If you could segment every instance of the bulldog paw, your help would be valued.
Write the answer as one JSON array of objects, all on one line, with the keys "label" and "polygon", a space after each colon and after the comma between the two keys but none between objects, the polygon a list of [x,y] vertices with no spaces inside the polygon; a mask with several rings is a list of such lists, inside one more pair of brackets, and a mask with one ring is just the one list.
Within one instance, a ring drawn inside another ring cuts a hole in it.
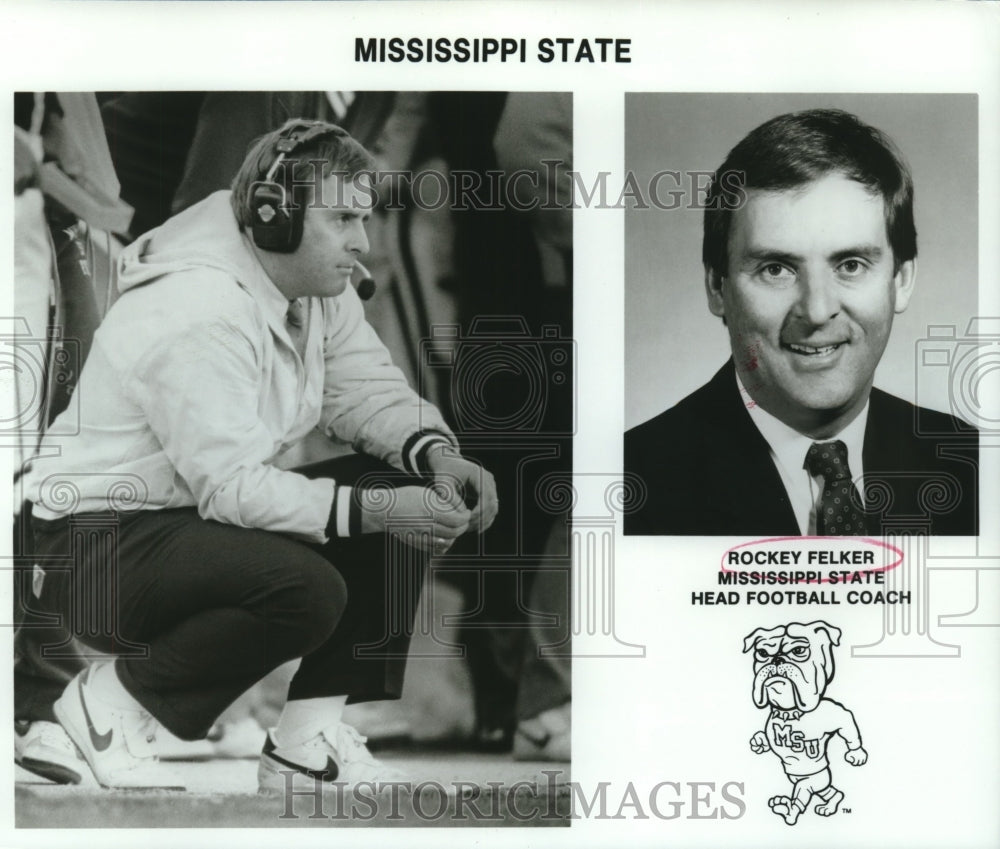
[{"label": "bulldog paw", "polygon": [[800,809],[795,805],[790,797],[784,796],[775,796],[770,798],[768,803],[773,812],[777,815],[781,816],[787,824],[792,825],[796,823],[800,813]]},{"label": "bulldog paw", "polygon": [[866,750],[861,747],[855,749],[846,751],[844,757],[848,763],[854,766],[864,765],[867,761],[868,756]]},{"label": "bulldog paw", "polygon": [[763,753],[771,749],[764,731],[757,731],[750,740],[750,747],[753,752],[757,754]]},{"label": "bulldog paw", "polygon": [[840,803],[845,796],[841,791],[834,789],[833,795],[828,799],[817,804],[814,809],[817,814],[825,817],[835,814],[839,809]]}]

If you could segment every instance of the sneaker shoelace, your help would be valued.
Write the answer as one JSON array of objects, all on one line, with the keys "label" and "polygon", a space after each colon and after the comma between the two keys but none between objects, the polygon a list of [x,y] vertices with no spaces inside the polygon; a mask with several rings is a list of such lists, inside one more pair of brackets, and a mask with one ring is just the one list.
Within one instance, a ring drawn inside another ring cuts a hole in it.
[{"label": "sneaker shoelace", "polygon": [[342,722],[337,729],[335,737],[337,741],[339,753],[346,762],[354,762],[377,763],[365,744],[368,738],[361,734],[352,726]]},{"label": "sneaker shoelace", "polygon": [[53,723],[43,723],[38,734],[38,739],[43,745],[57,749],[61,749],[75,754],[75,747],[61,727]]},{"label": "sneaker shoelace", "polygon": [[145,711],[141,711],[134,727],[127,732],[134,739],[136,744],[132,753],[138,760],[132,766],[137,766],[157,759],[156,742],[156,734],[159,724],[153,716]]}]

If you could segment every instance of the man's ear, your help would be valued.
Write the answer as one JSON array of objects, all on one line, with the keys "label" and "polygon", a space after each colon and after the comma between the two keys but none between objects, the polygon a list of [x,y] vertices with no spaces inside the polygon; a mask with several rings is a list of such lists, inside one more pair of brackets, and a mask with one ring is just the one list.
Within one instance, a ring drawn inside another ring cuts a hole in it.
[{"label": "man's ear", "polygon": [[725,310],[722,292],[722,287],[725,279],[723,275],[719,274],[717,270],[710,266],[705,265],[705,286],[709,309],[712,314],[721,318],[725,319]]},{"label": "man's ear", "polygon": [[893,279],[893,283],[895,290],[895,300],[894,313],[899,314],[904,312],[907,307],[915,285],[917,269],[916,258],[901,264]]}]

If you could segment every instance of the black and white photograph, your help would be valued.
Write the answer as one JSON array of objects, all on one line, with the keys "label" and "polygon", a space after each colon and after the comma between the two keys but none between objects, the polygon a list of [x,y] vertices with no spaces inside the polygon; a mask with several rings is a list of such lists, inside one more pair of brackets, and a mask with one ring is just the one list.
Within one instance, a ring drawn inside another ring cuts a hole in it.
[{"label": "black and white photograph", "polygon": [[[93,827],[93,793],[253,793],[221,817],[212,807],[176,807],[169,795],[126,814],[121,826],[259,824],[284,811],[291,820],[327,794],[358,819],[452,825],[457,795],[497,782],[478,802],[493,823],[511,819],[503,789],[550,766],[549,778],[512,820],[567,824],[549,798],[569,774],[571,690],[569,631],[568,511],[539,500],[540,484],[570,479],[573,429],[572,209],[547,202],[572,166],[572,95],[563,93],[362,91],[15,92],[15,298],[20,465],[15,474],[15,749],[18,823]],[[53,797],[43,788],[55,784],[80,791]]]},{"label": "black and white photograph", "polygon": [[989,324],[978,320],[978,101],[972,94],[706,94],[628,94],[626,98],[626,167],[648,194],[626,213],[626,401],[625,472],[643,479],[648,498],[624,520],[626,534],[862,536],[892,531],[975,536],[979,529],[977,388],[961,374],[989,342]]},{"label": "black and white photograph", "polygon": [[0,717],[9,730],[0,773],[0,845],[19,849],[231,846],[558,847],[993,849],[1000,844],[1000,641],[1000,103],[1000,23],[997,0],[910,0],[906,3],[482,0],[4,0],[0,5],[0,62],[14,131],[0,161],[15,190],[0,214],[0,456],[10,533],[0,536]]}]

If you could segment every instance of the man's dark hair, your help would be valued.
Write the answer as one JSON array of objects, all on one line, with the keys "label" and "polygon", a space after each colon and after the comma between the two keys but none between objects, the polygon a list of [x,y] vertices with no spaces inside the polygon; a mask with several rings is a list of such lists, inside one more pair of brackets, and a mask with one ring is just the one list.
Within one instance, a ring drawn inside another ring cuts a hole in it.
[{"label": "man's dark hair", "polygon": [[883,198],[888,242],[893,252],[894,269],[917,256],[916,231],[913,216],[913,184],[908,168],[892,141],[882,132],[864,123],[850,113],[835,109],[815,109],[777,116],[754,129],[736,145],[716,172],[710,185],[705,214],[702,256],[703,264],[720,278],[728,273],[728,242],[734,203],[734,184],[746,189],[780,190],[797,188],[832,173],[838,173],[865,186],[870,192]]}]

